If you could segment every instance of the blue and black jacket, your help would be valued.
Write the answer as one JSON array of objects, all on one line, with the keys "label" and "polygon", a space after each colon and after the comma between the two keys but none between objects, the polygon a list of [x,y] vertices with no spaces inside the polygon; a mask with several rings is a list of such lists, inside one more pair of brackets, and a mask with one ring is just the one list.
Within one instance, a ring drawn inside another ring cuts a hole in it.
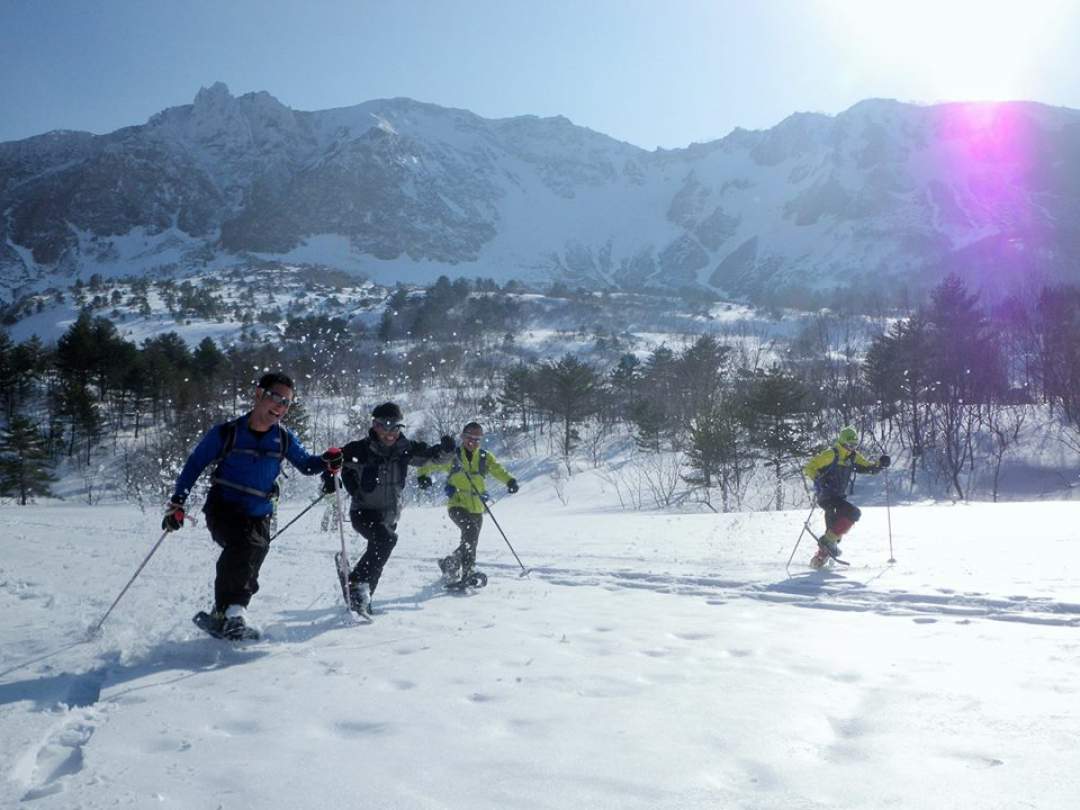
[{"label": "blue and black jacket", "polygon": [[207,432],[189,456],[177,480],[173,496],[175,502],[184,503],[200,474],[212,463],[218,462],[213,474],[210,500],[238,513],[257,518],[267,517],[274,511],[271,499],[275,492],[275,483],[285,458],[305,476],[321,472],[325,466],[320,456],[309,454],[293,433],[279,424],[262,434],[255,434],[248,425],[249,413],[233,421],[216,425]]}]

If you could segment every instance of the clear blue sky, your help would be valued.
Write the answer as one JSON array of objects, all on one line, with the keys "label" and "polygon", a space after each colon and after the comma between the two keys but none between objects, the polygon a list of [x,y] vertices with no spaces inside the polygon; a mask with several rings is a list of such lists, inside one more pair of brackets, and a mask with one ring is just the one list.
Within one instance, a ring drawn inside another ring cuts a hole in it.
[{"label": "clear blue sky", "polygon": [[164,107],[190,103],[200,87],[223,80],[235,95],[263,89],[294,109],[314,110],[353,105],[372,98],[406,96],[495,118],[524,114],[567,116],[576,123],[649,149],[678,147],[722,137],[735,127],[768,128],[795,111],[840,112],[863,98],[884,97],[925,103],[948,100],[1018,98],[1080,108],[1080,4],[1069,0],[904,0],[444,0],[306,0],[0,0],[0,142],[62,128],[102,133],[144,121]]}]

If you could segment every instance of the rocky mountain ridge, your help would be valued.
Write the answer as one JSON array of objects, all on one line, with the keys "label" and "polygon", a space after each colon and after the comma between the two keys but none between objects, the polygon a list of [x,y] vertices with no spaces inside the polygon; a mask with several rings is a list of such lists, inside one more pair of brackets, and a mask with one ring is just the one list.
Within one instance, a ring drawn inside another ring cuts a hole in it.
[{"label": "rocky mountain ridge", "polygon": [[791,300],[836,288],[929,287],[950,271],[966,274],[979,286],[1004,288],[1026,280],[1076,280],[1080,262],[1080,111],[1023,102],[917,106],[882,100],[865,101],[834,117],[801,112],[764,131],[735,130],[723,139],[682,149],[649,152],[573,124],[563,117],[494,119],[406,99],[389,99],[318,112],[293,111],[263,91],[235,97],[220,83],[199,91],[192,104],[163,110],[146,123],[103,135],[60,131],[0,145],[0,292],[6,300],[59,276],[168,274],[266,259],[321,264],[386,282],[431,280],[439,274],[564,281],[587,286],[632,288],[700,286],[750,300]]}]

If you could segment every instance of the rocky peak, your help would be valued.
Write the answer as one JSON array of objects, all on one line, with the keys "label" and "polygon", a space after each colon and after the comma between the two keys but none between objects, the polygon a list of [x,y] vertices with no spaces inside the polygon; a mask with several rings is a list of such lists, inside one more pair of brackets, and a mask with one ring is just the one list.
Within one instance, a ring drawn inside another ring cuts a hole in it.
[{"label": "rocky peak", "polygon": [[198,115],[203,115],[224,109],[234,99],[226,84],[219,81],[208,87],[202,87],[196,95],[193,105],[193,114]]}]

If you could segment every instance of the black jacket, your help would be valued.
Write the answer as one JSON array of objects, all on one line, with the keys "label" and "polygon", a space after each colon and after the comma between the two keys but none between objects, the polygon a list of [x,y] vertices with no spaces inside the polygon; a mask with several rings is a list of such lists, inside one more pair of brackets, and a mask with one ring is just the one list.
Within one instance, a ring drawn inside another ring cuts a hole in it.
[{"label": "black jacket", "polygon": [[387,523],[395,523],[400,512],[402,496],[409,465],[418,467],[431,462],[441,463],[452,458],[454,452],[444,453],[439,444],[433,445],[411,440],[402,433],[393,445],[384,446],[372,429],[366,438],[348,443],[343,449],[342,482],[351,497],[350,512],[372,510],[382,512]]}]

